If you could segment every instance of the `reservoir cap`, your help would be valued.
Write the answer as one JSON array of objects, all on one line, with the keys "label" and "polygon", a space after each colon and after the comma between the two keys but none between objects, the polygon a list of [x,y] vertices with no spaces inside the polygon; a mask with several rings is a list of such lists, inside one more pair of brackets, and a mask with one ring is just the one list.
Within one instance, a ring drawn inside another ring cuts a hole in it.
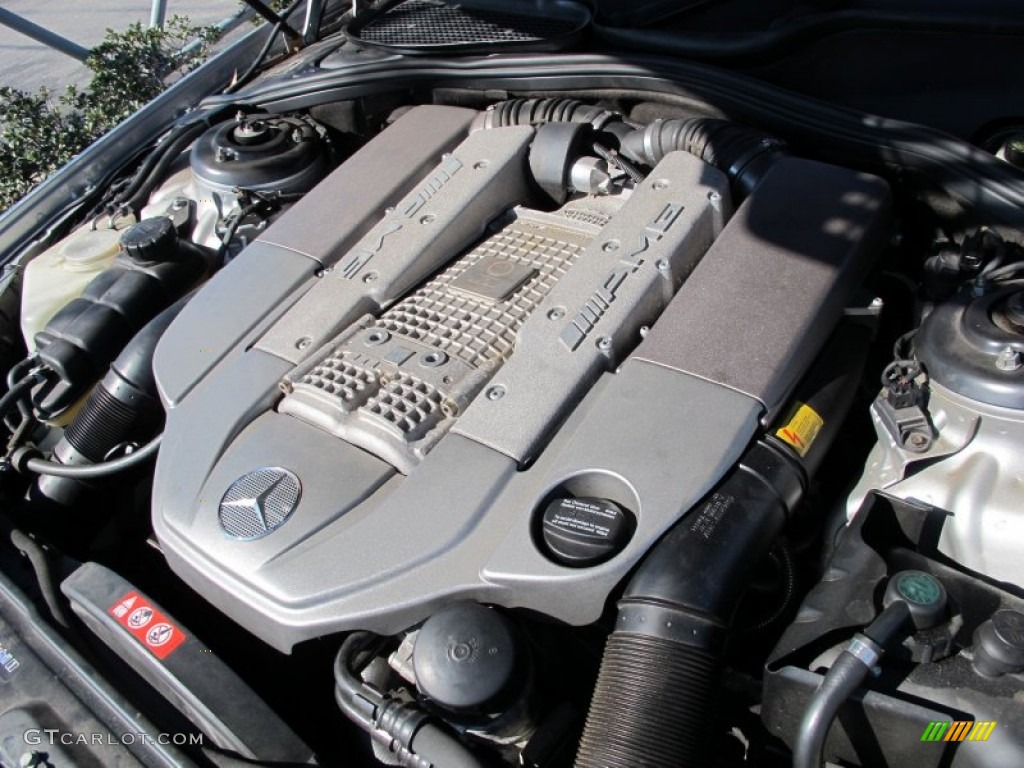
[{"label": "reservoir cap", "polygon": [[125,230],[120,239],[121,246],[130,258],[139,265],[148,265],[168,260],[174,254],[169,250],[175,245],[178,236],[172,221],[164,215],[142,220]]}]

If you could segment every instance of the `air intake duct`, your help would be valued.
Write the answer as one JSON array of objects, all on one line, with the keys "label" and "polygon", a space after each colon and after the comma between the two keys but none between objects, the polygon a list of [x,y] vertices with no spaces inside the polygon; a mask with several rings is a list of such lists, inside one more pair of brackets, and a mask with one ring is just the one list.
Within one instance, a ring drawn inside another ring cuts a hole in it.
[{"label": "air intake duct", "polygon": [[734,613],[749,583],[752,571],[765,557],[805,492],[809,469],[815,469],[837,431],[826,424],[840,423],[851,402],[846,392],[855,390],[872,334],[846,320],[835,333],[796,392],[794,410],[814,406],[818,427],[800,448],[775,436],[792,423],[788,416],[773,434],[755,443],[715,491],[671,529],[643,561],[618,604],[617,622],[607,643],[575,765],[579,768],[695,768],[710,765],[707,751],[712,741],[714,710],[723,668],[723,655]]},{"label": "air intake duct", "polygon": [[[152,370],[152,358],[157,342],[190,297],[185,297],[161,313],[136,334],[110,367],[103,379],[97,384],[53,451],[53,460],[68,466],[90,465],[105,461],[123,445],[145,443],[156,433],[163,418],[163,411]],[[37,491],[52,501],[65,505],[73,503],[85,487],[80,480],[42,474],[37,483]]]},{"label": "air intake duct", "polygon": [[532,126],[554,122],[588,123],[598,130],[606,129],[610,124],[623,122],[620,114],[607,109],[587,104],[574,99],[560,98],[521,99],[499,102],[488,109],[474,120],[471,131],[475,130],[516,126]]},{"label": "air intake duct", "polygon": [[746,197],[760,181],[774,162],[785,153],[785,146],[781,141],[755,129],[725,120],[709,118],[675,118],[655,121],[623,137],[620,148],[621,153],[631,160],[652,167],[671,151],[682,150],[694,155],[725,172],[729,176],[737,200]]}]

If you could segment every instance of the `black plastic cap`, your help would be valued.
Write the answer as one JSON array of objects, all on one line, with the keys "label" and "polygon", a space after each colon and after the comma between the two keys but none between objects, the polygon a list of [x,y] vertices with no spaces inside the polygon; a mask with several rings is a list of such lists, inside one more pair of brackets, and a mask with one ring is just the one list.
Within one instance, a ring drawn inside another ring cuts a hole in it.
[{"label": "black plastic cap", "polygon": [[439,706],[457,713],[482,714],[495,714],[501,707],[517,678],[517,644],[513,628],[508,620],[495,610],[473,603],[460,603],[440,611],[425,622],[416,639],[413,655],[413,664],[419,692]]},{"label": "black plastic cap", "polygon": [[996,677],[1004,674],[1024,672],[1024,614],[1011,610],[999,610],[990,619],[979,626],[974,635],[974,653],[973,666],[978,673],[987,677]]},{"label": "black plastic cap", "polygon": [[554,500],[548,505],[543,514],[541,529],[542,538],[550,558],[561,564],[576,567],[588,567],[604,562],[619,552],[628,541],[631,530],[630,519],[618,505],[606,499],[565,497]]},{"label": "black plastic cap", "polygon": [[120,246],[134,262],[141,264],[152,264],[166,260],[173,255],[171,250],[177,242],[177,233],[173,223],[169,218],[161,216],[142,220],[126,229],[120,239]]}]

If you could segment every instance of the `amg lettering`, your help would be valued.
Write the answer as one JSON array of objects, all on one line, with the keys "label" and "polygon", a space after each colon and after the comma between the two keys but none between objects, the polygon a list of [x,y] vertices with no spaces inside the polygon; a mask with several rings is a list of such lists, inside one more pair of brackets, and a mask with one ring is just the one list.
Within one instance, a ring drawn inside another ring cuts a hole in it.
[{"label": "amg lettering", "polygon": [[341,266],[340,273],[346,279],[353,279],[361,270],[383,247],[385,238],[401,230],[405,224],[445,186],[463,166],[462,162],[452,155],[445,157],[440,165],[427,179],[419,190],[400,208],[396,208],[389,213],[375,231],[376,239],[369,246],[353,251]]},{"label": "amg lettering", "polygon": [[622,258],[580,310],[563,330],[560,336],[562,343],[571,351],[575,351],[593,330],[616,297],[617,293],[629,275],[637,271],[644,263],[642,256],[654,243],[661,239],[674,223],[683,209],[683,205],[668,203],[638,236],[637,248]]}]

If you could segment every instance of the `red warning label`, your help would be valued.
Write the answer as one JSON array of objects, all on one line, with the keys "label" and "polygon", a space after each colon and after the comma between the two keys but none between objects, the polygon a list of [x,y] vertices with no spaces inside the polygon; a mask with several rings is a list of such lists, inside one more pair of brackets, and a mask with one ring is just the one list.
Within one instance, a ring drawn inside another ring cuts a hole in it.
[{"label": "red warning label", "polygon": [[185,633],[148,602],[147,598],[133,591],[129,593],[111,607],[109,611],[116,621],[130,633],[156,657],[163,660],[187,639]]}]

